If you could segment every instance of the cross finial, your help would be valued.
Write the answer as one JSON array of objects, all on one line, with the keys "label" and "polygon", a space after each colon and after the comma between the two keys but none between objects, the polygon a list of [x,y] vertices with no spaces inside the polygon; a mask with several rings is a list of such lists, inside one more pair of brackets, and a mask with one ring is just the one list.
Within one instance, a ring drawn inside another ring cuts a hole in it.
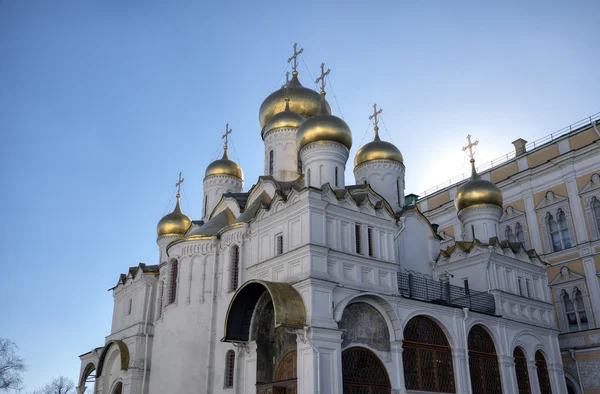
[{"label": "cross finial", "polygon": [[316,79],[315,83],[317,83],[321,82],[321,94],[324,94],[325,92],[325,86],[326,82],[325,81],[325,77],[329,74],[331,70],[328,68],[326,72],[324,69],[325,65],[323,62],[321,65],[321,75]]},{"label": "cross finial", "polygon": [[180,190],[181,186],[184,181],[184,178],[182,178],[182,172],[180,172],[178,181],[175,186],[177,187],[177,197],[181,196],[180,195]]},{"label": "cross finial", "polygon": [[302,53],[304,49],[302,47],[298,52],[297,49],[297,43],[294,43],[294,54],[288,59],[288,63],[290,63],[293,59],[293,62],[292,69],[295,74],[297,71],[297,57]]},{"label": "cross finial", "polygon": [[374,118],[374,128],[376,136],[377,138],[379,128],[378,127],[379,118],[377,117],[382,113],[382,109],[377,110],[377,105],[375,102],[373,105],[373,110],[374,110],[373,114],[369,116],[369,120],[373,120]]},{"label": "cross finial", "polygon": [[226,125],[226,131],[224,135],[221,138],[225,140],[224,149],[226,152],[228,148],[228,135],[232,133],[232,129],[230,129],[228,123]]},{"label": "cross finial", "polygon": [[472,148],[477,145],[478,145],[478,141],[476,140],[475,142],[471,142],[471,136],[470,134],[467,136],[468,144],[461,149],[464,151],[468,150],[469,152],[467,153],[469,157],[471,162],[474,162],[474,153]]},{"label": "cross finial", "polygon": [[284,88],[284,89],[289,87],[290,80],[289,79],[290,72],[288,70],[286,73],[286,81],[284,85],[281,87]]}]

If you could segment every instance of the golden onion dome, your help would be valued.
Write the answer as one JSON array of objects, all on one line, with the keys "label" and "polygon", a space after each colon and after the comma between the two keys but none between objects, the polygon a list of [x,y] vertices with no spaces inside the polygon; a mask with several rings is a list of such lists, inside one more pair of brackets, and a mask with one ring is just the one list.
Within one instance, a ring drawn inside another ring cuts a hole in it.
[{"label": "golden onion dome", "polygon": [[345,121],[329,113],[326,107],[325,95],[323,91],[322,95],[321,108],[319,114],[310,118],[305,120],[301,125],[296,135],[296,142],[298,151],[308,144],[319,141],[331,141],[341,143],[350,149],[352,145],[352,136],[350,128]]},{"label": "golden onion dome", "polygon": [[272,130],[280,128],[298,128],[304,120],[303,116],[292,111],[290,109],[289,103],[290,99],[286,98],[285,110],[276,114],[269,120],[264,129],[263,135]]},{"label": "golden onion dome", "polygon": [[205,173],[205,177],[213,175],[227,175],[235,177],[243,181],[243,173],[241,168],[238,164],[233,161],[229,160],[227,152],[227,148],[225,148],[224,153],[222,159],[216,160],[209,164],[207,168]]},{"label": "golden onion dome", "polygon": [[[295,70],[292,74],[292,80],[278,90],[269,95],[263,102],[260,107],[259,114],[259,119],[261,128],[265,127],[269,121],[274,115],[284,111],[286,106],[286,98],[289,98],[289,106],[291,111],[306,117],[310,117],[319,113],[320,109],[320,97],[319,93],[311,89],[302,86],[298,79],[298,74]],[[331,108],[326,101],[327,114],[331,114]]]},{"label": "golden onion dome", "polygon": [[375,136],[374,140],[366,144],[357,151],[354,161],[354,166],[356,167],[366,162],[374,160],[391,160],[403,164],[403,157],[399,149],[391,143],[380,139],[378,133],[378,128],[376,125],[375,130]]},{"label": "golden onion dome", "polygon": [[473,206],[486,204],[498,206],[498,207],[502,208],[503,202],[503,198],[501,190],[491,182],[481,179],[480,178],[475,169],[474,160],[471,160],[472,168],[472,175],[470,180],[459,188],[455,198],[455,206],[458,212],[462,210]]},{"label": "golden onion dome", "polygon": [[181,211],[180,202],[180,194],[177,194],[177,202],[174,210],[170,213],[163,217],[159,222],[157,226],[157,234],[159,237],[164,236],[183,236],[191,226],[192,220]]}]

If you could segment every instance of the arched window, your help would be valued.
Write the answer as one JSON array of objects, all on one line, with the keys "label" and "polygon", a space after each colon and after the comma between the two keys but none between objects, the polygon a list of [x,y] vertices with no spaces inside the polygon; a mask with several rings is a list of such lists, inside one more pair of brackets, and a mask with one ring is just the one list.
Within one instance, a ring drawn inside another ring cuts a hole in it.
[{"label": "arched window", "polygon": [[470,329],[468,340],[469,362],[472,390],[473,394],[502,394],[498,360],[495,346],[492,339],[488,333],[483,327],[477,325]]},{"label": "arched window", "polygon": [[234,372],[235,356],[235,352],[232,350],[227,350],[225,357],[225,375],[224,388],[232,388],[234,384]]},{"label": "arched window", "polygon": [[387,394],[391,393],[391,385],[385,368],[383,364],[373,352],[365,348],[359,347],[352,347],[342,352],[342,370],[343,392],[355,394]]},{"label": "arched window", "polygon": [[554,252],[562,250],[562,245],[560,237],[558,225],[551,214],[547,212],[546,218],[548,229],[549,234],[552,242],[552,248]]},{"label": "arched window", "polygon": [[229,291],[236,291],[238,287],[239,275],[239,247],[235,244],[231,249],[231,263],[230,282]]},{"label": "arched window", "polygon": [[208,215],[207,208],[208,199],[208,195],[205,195],[204,200],[204,215],[206,216]]},{"label": "arched window", "polygon": [[429,318],[422,316],[417,316],[410,320],[404,329],[403,354],[404,373],[407,390],[419,390],[423,391],[451,393],[455,392],[453,371],[452,352],[446,337],[439,325]]},{"label": "arched window", "polygon": [[301,157],[299,152],[298,151],[297,160],[297,171],[300,175],[302,172],[302,162]]},{"label": "arched window", "polygon": [[593,197],[591,201],[591,206],[593,215],[595,222],[596,227],[598,232],[600,232],[600,200],[599,200],[595,197]]},{"label": "arched window", "polygon": [[163,301],[164,293],[164,288],[165,286],[164,281],[161,281],[158,293],[157,308],[157,319],[160,319],[162,316]]},{"label": "arched window", "polygon": [[518,390],[518,394],[531,394],[527,364],[527,360],[524,353],[520,347],[516,347],[513,353],[514,360],[517,380]]},{"label": "arched window", "polygon": [[564,247],[566,249],[571,247],[571,242],[565,214],[560,208],[558,211],[558,228],[559,226],[561,240]]},{"label": "arched window", "polygon": [[524,234],[522,225],[518,222],[517,222],[515,226],[516,240],[518,242],[524,243]]},{"label": "arched window", "polygon": [[274,169],[274,151],[272,150],[270,150],[269,155],[269,175],[273,175]]},{"label": "arched window", "polygon": [[584,303],[582,292],[575,286],[573,294],[573,300],[571,300],[568,294],[563,289],[562,295],[569,331],[580,331],[589,328],[589,325]]},{"label": "arched window", "polygon": [[122,394],[122,389],[123,387],[122,382],[118,382],[114,388],[112,392],[112,394]]},{"label": "arched window", "polygon": [[512,243],[516,242],[516,238],[510,226],[506,226],[505,232],[505,236],[506,240]]},{"label": "arched window", "polygon": [[548,394],[552,393],[551,387],[547,365],[545,358],[542,352],[538,350],[535,355],[536,366],[538,378],[539,385],[541,393]]},{"label": "arched window", "polygon": [[401,204],[401,192],[400,179],[398,179],[396,180],[397,192],[397,202],[400,207]]},{"label": "arched window", "polygon": [[173,260],[171,264],[170,272],[169,295],[168,304],[171,304],[175,302],[177,293],[177,288],[178,266],[178,262],[177,260]]},{"label": "arched window", "polygon": [[336,165],[335,170],[335,175],[334,173],[335,179],[335,186],[338,187],[339,185],[338,176],[339,176],[338,172],[338,168]]}]

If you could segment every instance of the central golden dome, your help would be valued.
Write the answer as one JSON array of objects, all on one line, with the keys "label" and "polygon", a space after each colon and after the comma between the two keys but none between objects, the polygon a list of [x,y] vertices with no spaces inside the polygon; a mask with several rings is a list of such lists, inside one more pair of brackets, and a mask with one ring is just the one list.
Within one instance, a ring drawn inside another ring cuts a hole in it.
[{"label": "central golden dome", "polygon": [[177,194],[177,201],[174,211],[166,215],[161,219],[157,225],[157,234],[159,237],[164,236],[183,236],[191,226],[192,222],[189,217],[182,213],[180,206],[180,196],[181,195]]},{"label": "central golden dome", "polygon": [[494,205],[502,208],[503,202],[503,198],[501,190],[491,182],[480,179],[475,169],[474,160],[471,160],[472,168],[472,175],[470,180],[459,188],[455,198],[455,206],[458,212],[466,208],[478,205]]},{"label": "central golden dome", "polygon": [[350,149],[352,145],[352,136],[350,128],[345,121],[329,113],[326,107],[326,102],[323,94],[321,100],[321,106],[319,114],[306,120],[301,124],[296,136],[297,148],[299,152],[303,147],[312,142],[323,141],[331,141],[341,143]]},{"label": "central golden dome", "polygon": [[205,177],[212,175],[227,175],[235,177],[243,181],[243,173],[241,168],[238,164],[233,161],[229,160],[227,152],[227,148],[225,148],[224,153],[222,159],[216,160],[209,164],[207,168],[205,173]]},{"label": "central golden dome", "polygon": [[[260,107],[259,114],[260,128],[264,128],[268,122],[274,115],[284,111],[286,106],[286,98],[289,98],[289,104],[290,110],[305,117],[310,117],[319,113],[320,103],[320,95],[316,91],[302,86],[298,79],[298,73],[294,70],[291,81],[283,87],[269,95],[263,102]],[[327,114],[331,114],[331,108],[326,101]]]},{"label": "central golden dome", "polygon": [[378,133],[378,129],[376,126],[374,140],[366,144],[361,148],[358,151],[355,156],[354,165],[356,167],[366,162],[374,160],[391,160],[403,164],[403,157],[399,149],[391,143],[380,139]]}]

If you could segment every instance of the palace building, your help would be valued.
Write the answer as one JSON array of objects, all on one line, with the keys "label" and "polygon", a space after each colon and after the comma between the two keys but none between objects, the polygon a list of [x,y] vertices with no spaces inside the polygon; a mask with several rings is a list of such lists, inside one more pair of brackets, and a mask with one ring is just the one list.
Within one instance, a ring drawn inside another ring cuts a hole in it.
[{"label": "palace building", "polygon": [[[82,355],[78,393],[119,394],[214,394],[471,393],[578,393],[598,388],[600,330],[595,329],[600,319],[598,272],[600,265],[600,138],[596,120],[533,147],[517,140],[517,153],[491,168],[476,169],[470,135],[465,148],[471,159],[471,173],[468,178],[423,195],[405,194],[405,177],[418,175],[406,167],[399,147],[379,138],[379,109],[373,108],[374,137],[348,162],[354,136],[348,123],[332,113],[326,94],[328,70],[321,64],[320,92],[302,86],[297,68],[298,49],[294,44],[291,80],[264,100],[259,110],[259,128],[264,147],[264,174],[245,190],[242,168],[228,157],[229,124],[225,129],[223,158],[207,164],[203,185],[202,218],[190,218],[181,210],[179,188],[183,180],[180,173],[175,209],[157,222],[157,264],[139,264],[120,276],[112,289],[114,308],[111,331],[100,346]],[[346,165],[353,165],[354,179],[345,179]]]}]

